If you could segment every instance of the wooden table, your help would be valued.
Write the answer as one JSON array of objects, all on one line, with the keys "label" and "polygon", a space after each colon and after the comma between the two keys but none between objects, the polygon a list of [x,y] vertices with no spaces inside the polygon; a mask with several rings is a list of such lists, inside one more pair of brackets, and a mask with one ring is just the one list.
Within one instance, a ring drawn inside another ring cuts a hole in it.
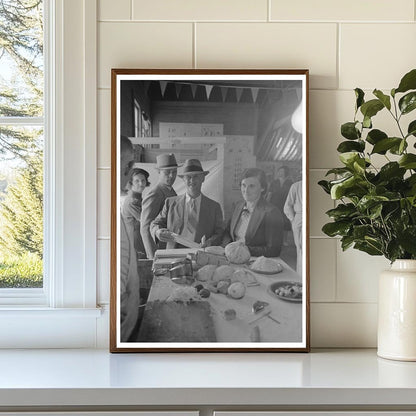
[{"label": "wooden table", "polygon": [[[163,314],[163,319],[151,313],[153,305],[161,305],[179,285],[172,282],[168,276],[155,276],[150,292],[139,334],[138,342],[167,342],[158,338],[165,331],[169,333],[169,342],[196,342],[195,336],[203,338],[198,342],[252,342],[250,336],[254,326],[258,326],[260,333],[260,342],[302,342],[302,303],[286,301],[278,298],[267,289],[273,282],[288,281],[302,282],[300,276],[283,261],[279,257],[278,261],[283,265],[283,271],[274,275],[266,275],[254,273],[259,285],[247,287],[245,296],[241,299],[234,299],[221,293],[213,293],[197,305],[183,305],[170,309],[169,313]],[[259,315],[255,315],[252,311],[252,304],[258,300],[264,301],[270,304],[271,311],[270,315],[274,320],[267,316],[253,322]],[[236,313],[236,319],[226,320],[223,312],[228,309],[234,309]],[[187,314],[192,315],[194,322],[185,324]],[[195,307],[204,306],[205,311],[201,312],[199,317]],[[190,336],[184,331],[184,325],[188,325]],[[212,332],[212,325],[215,335],[206,332]]]}]

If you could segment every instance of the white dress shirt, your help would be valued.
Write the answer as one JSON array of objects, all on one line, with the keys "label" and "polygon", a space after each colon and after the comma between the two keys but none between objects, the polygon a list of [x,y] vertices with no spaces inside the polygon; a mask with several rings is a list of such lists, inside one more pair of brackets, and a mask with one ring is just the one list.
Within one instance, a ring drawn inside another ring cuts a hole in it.
[{"label": "white dress shirt", "polygon": [[[191,202],[192,198],[187,194],[186,195],[185,205],[184,216],[184,224],[181,236],[189,240],[194,241],[195,241],[195,237],[196,231],[196,229],[192,236],[187,227],[189,210],[190,212],[191,208]],[[196,198],[194,199],[196,204],[196,217],[199,218],[200,209],[201,201],[201,194]]]}]

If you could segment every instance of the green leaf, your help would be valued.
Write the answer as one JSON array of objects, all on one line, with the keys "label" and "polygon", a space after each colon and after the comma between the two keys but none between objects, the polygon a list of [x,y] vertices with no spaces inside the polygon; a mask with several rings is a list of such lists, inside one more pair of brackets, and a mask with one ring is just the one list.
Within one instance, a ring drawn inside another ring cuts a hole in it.
[{"label": "green leaf", "polygon": [[411,92],[403,96],[399,101],[399,107],[402,114],[406,114],[412,111],[416,108],[416,92]]},{"label": "green leaf", "polygon": [[372,240],[370,245],[370,242],[356,242],[354,246],[354,248],[367,253],[367,254],[376,256],[378,255],[382,255],[381,246],[375,246],[371,243],[377,242],[376,240]]},{"label": "green leaf", "polygon": [[338,221],[334,222],[325,224],[322,228],[322,231],[327,235],[331,237],[335,237],[337,235],[343,236],[343,235],[347,234],[348,230],[350,229],[351,225],[349,221]]},{"label": "green leaf", "polygon": [[349,140],[355,140],[360,138],[362,136],[358,128],[357,130],[357,123],[355,122],[348,122],[341,125],[341,135],[345,138]]},{"label": "green leaf", "polygon": [[406,154],[401,157],[398,162],[400,166],[406,169],[416,169],[416,155],[414,154],[408,153],[410,154]]},{"label": "green leaf", "polygon": [[359,240],[365,240],[365,237],[373,233],[373,230],[371,226],[369,225],[360,225],[354,227],[352,235],[356,241]]},{"label": "green leaf", "polygon": [[403,249],[408,252],[412,254],[416,254],[416,226],[412,226],[407,228],[400,234],[398,238],[398,242]]},{"label": "green leaf", "polygon": [[411,122],[408,127],[408,135],[412,135],[416,137],[416,120],[415,120]]},{"label": "green leaf", "polygon": [[373,220],[374,220],[380,217],[382,213],[383,206],[380,202],[379,204],[377,204],[371,208],[370,209],[370,213],[369,218]]},{"label": "green leaf", "polygon": [[327,211],[326,214],[330,217],[336,220],[338,220],[344,218],[353,216],[357,211],[354,205],[350,203],[348,204],[340,204],[335,208]]},{"label": "green leaf", "polygon": [[400,167],[399,163],[395,162],[389,162],[381,168],[378,174],[378,175],[383,182],[385,180],[388,181],[393,177],[396,177],[403,178],[404,175],[406,171],[406,169]]},{"label": "green leaf", "polygon": [[355,88],[356,102],[356,111],[358,111],[358,110],[364,102],[364,96],[365,94],[363,90],[359,88]]},{"label": "green leaf", "polygon": [[408,145],[407,141],[404,139],[400,139],[400,143],[398,144],[396,144],[389,149],[390,153],[398,155],[402,155],[406,149],[407,149]]},{"label": "green leaf", "polygon": [[359,141],[347,141],[341,142],[337,148],[337,151],[341,153],[349,152],[353,151],[362,152],[365,150],[365,142],[361,140],[357,140]]},{"label": "green leaf", "polygon": [[399,147],[401,143],[402,139],[394,137],[389,137],[379,141],[375,144],[371,153],[374,154],[384,154],[393,147],[395,146]]},{"label": "green leaf", "polygon": [[373,145],[374,145],[381,140],[382,140],[388,137],[388,135],[384,132],[380,130],[376,129],[372,129],[374,130],[369,131],[367,137],[366,136],[366,141]]},{"label": "green leaf", "polygon": [[371,117],[367,116],[364,116],[362,124],[363,126],[363,128],[372,128],[372,122]]},{"label": "green leaf", "polygon": [[389,111],[391,108],[391,103],[390,98],[389,96],[384,94],[381,90],[374,89],[373,94],[381,101],[385,108],[386,107]]},{"label": "green leaf", "polygon": [[384,107],[383,103],[381,102],[377,99],[373,99],[366,102],[360,107],[361,111],[365,118],[370,118],[376,115],[379,111],[383,109]]},{"label": "green leaf", "polygon": [[354,152],[345,152],[347,153],[340,154],[339,157],[340,161],[347,166],[352,165],[354,160],[359,156],[358,153]]},{"label": "green leaf", "polygon": [[401,92],[403,93],[407,91],[412,89],[416,89],[416,69],[412,69],[411,71],[404,75],[400,82],[399,87],[395,89],[395,92]]},{"label": "green leaf", "polygon": [[351,170],[350,169],[346,167],[341,167],[343,168],[335,168],[331,169],[326,172],[326,176],[330,175],[331,174],[342,175],[346,173],[351,172]]},{"label": "green leaf", "polygon": [[387,197],[379,195],[364,195],[361,199],[357,205],[357,209],[364,213],[369,209],[377,205],[381,202],[390,200]]},{"label": "green leaf", "polygon": [[353,196],[358,195],[362,198],[362,194],[366,192],[365,187],[368,184],[362,180],[357,176],[352,176],[345,179],[335,184],[331,187],[331,198],[335,200],[341,199],[343,196],[347,196],[350,198]]},{"label": "green leaf", "polygon": [[393,239],[387,243],[387,253],[386,257],[391,261],[393,261],[397,259],[398,258],[402,258],[403,254],[397,239]]},{"label": "green leaf", "polygon": [[342,237],[341,242],[341,246],[343,251],[347,250],[349,248],[353,245],[354,241],[354,238],[351,236],[347,235],[347,236]]},{"label": "green leaf", "polygon": [[327,193],[330,194],[330,184],[329,182],[325,180],[322,180],[318,182],[318,185],[322,187],[321,188]]}]

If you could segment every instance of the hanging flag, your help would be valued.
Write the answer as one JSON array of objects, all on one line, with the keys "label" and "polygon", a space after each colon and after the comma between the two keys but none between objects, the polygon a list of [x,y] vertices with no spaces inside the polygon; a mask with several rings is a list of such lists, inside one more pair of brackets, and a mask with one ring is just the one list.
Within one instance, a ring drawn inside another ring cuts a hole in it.
[{"label": "hanging flag", "polygon": [[253,103],[256,103],[257,98],[259,90],[259,88],[251,88],[252,95],[253,99]]},{"label": "hanging flag", "polygon": [[206,90],[207,100],[209,100],[211,92],[213,88],[213,86],[211,85],[205,85]]},{"label": "hanging flag", "polygon": [[161,90],[162,97],[163,99],[166,89],[167,85],[167,81],[159,81]]},{"label": "hanging flag", "polygon": [[228,88],[226,87],[220,87],[220,91],[222,96],[222,100],[223,102],[225,101]]},{"label": "hanging flag", "polygon": [[237,104],[240,100],[241,96],[243,92],[243,89],[241,88],[236,88],[236,92]]},{"label": "hanging flag", "polygon": [[190,84],[191,90],[192,92],[192,96],[194,100],[195,97],[197,86],[196,84]]},{"label": "hanging flag", "polygon": [[183,85],[181,84],[175,83],[175,87],[176,93],[177,98],[179,98],[181,90],[182,90]]}]

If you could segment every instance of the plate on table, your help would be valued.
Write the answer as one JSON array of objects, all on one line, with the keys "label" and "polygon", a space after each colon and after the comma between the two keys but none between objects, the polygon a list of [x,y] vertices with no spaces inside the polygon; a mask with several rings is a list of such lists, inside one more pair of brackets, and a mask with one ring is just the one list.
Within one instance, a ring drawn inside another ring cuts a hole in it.
[{"label": "plate on table", "polygon": [[292,302],[302,302],[302,283],[291,281],[284,281],[280,282],[276,282],[270,285],[268,290],[272,294],[280,299]]}]

